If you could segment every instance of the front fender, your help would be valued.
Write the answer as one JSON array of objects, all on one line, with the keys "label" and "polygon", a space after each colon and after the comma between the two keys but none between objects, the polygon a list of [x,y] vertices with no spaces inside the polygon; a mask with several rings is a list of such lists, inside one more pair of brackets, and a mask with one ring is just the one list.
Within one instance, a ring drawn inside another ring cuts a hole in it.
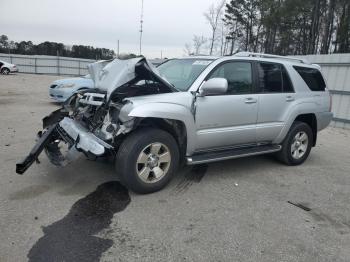
[{"label": "front fender", "polygon": [[176,104],[162,103],[150,103],[148,104],[144,104],[132,109],[128,115],[130,117],[136,117],[145,118],[149,117],[156,118],[168,119],[177,120],[183,122],[186,128],[187,138],[187,149],[186,154],[190,155],[194,152],[195,146],[196,136],[195,138],[196,130],[193,116],[189,108],[187,108],[181,105]]}]

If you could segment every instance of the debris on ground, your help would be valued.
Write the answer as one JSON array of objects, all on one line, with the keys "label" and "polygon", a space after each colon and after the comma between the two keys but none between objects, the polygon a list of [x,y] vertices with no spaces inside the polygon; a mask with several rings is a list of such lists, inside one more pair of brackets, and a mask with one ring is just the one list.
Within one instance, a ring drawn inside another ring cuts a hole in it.
[{"label": "debris on ground", "polygon": [[306,206],[299,203],[294,203],[290,201],[287,201],[288,203],[300,208],[308,212],[311,211],[311,208],[307,207]]}]

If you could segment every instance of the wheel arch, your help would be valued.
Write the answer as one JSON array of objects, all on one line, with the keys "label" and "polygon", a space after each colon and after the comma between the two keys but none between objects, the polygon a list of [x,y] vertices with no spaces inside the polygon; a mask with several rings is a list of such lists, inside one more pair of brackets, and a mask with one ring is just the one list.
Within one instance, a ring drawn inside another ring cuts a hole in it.
[{"label": "wheel arch", "polygon": [[193,153],[195,146],[195,136],[196,132],[194,120],[193,116],[189,109],[188,109],[183,106],[175,104],[153,103],[143,105],[133,109],[128,115],[131,117],[135,117],[139,119],[137,127],[148,125],[155,126],[168,132],[173,135],[179,144],[182,155],[189,155]]},{"label": "wheel arch", "polygon": [[8,67],[4,66],[1,68],[1,72],[2,72],[7,69],[10,73],[11,71]]},{"label": "wheel arch", "polygon": [[309,108],[307,108],[311,105],[313,104],[309,103],[308,104],[303,104],[304,108],[301,107],[299,108],[291,111],[286,118],[285,125],[281,131],[278,136],[273,142],[274,143],[279,144],[283,142],[289,131],[292,125],[295,121],[299,121],[303,122],[307,124],[311,127],[314,138],[313,139],[313,146],[317,145],[316,144],[317,138],[317,118],[315,113]]},{"label": "wheel arch", "polygon": [[317,135],[317,119],[315,114],[313,113],[307,113],[305,114],[299,114],[295,119],[293,122],[298,121],[303,122],[309,125],[312,130],[313,138],[313,145],[311,146],[315,146],[316,145]]},{"label": "wheel arch", "polygon": [[76,93],[80,91],[84,91],[90,89],[88,87],[82,86],[83,87],[76,88],[74,92],[75,93]]},{"label": "wheel arch", "polygon": [[185,123],[179,120],[149,117],[145,117],[147,118],[142,118],[138,119],[136,129],[147,127],[151,127],[160,129],[165,131],[172,135],[176,141],[179,148],[180,155],[183,159],[186,154],[187,146],[187,133]]}]

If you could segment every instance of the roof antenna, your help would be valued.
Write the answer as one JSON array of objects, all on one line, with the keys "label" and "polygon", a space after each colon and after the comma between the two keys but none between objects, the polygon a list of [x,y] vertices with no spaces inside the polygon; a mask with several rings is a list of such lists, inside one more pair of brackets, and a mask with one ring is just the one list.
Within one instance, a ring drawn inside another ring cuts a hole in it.
[{"label": "roof antenna", "polygon": [[143,27],[143,4],[144,0],[140,0],[142,1],[141,11],[140,22],[140,29],[139,33],[140,31],[139,47],[139,55],[141,56],[142,39]]}]

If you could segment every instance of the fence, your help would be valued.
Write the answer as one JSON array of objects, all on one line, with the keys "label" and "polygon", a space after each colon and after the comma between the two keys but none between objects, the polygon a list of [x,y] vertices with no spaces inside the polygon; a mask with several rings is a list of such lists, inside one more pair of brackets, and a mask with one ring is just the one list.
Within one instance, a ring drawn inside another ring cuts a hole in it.
[{"label": "fence", "polygon": [[[96,60],[75,58],[54,56],[30,55],[26,55],[6,54],[0,53],[0,60],[6,61],[10,63],[16,64],[17,67],[20,73],[46,74],[61,75],[70,75],[75,76],[84,75],[88,74],[87,65],[91,63],[96,62]],[[157,65],[165,61],[164,59],[151,59],[150,62]]]},{"label": "fence", "polygon": [[297,56],[300,57],[305,58],[309,61],[320,65],[323,73],[327,81],[328,86],[332,95],[332,110],[334,114],[334,117],[332,122],[332,126],[350,129],[350,54],[333,54],[329,55],[317,55]]},{"label": "fence", "polygon": [[[317,63],[322,67],[322,71],[327,80],[333,100],[332,110],[334,114],[332,125],[336,127],[346,128],[350,129],[350,54],[332,54],[330,55],[316,55],[298,56],[306,59],[313,63]],[[0,54],[0,59],[17,65],[19,72],[24,73],[50,74],[61,75],[83,75],[88,74],[87,65],[90,63],[95,62],[95,60],[71,58],[66,57],[44,56],[13,55],[11,54]],[[151,63],[157,64],[160,60],[155,60]]]},{"label": "fence", "polygon": [[21,73],[47,74],[62,75],[71,75],[75,76],[84,75],[88,74],[87,65],[95,61],[96,60],[74,58],[54,56],[28,55],[0,54],[0,60],[6,61],[15,64]]}]

